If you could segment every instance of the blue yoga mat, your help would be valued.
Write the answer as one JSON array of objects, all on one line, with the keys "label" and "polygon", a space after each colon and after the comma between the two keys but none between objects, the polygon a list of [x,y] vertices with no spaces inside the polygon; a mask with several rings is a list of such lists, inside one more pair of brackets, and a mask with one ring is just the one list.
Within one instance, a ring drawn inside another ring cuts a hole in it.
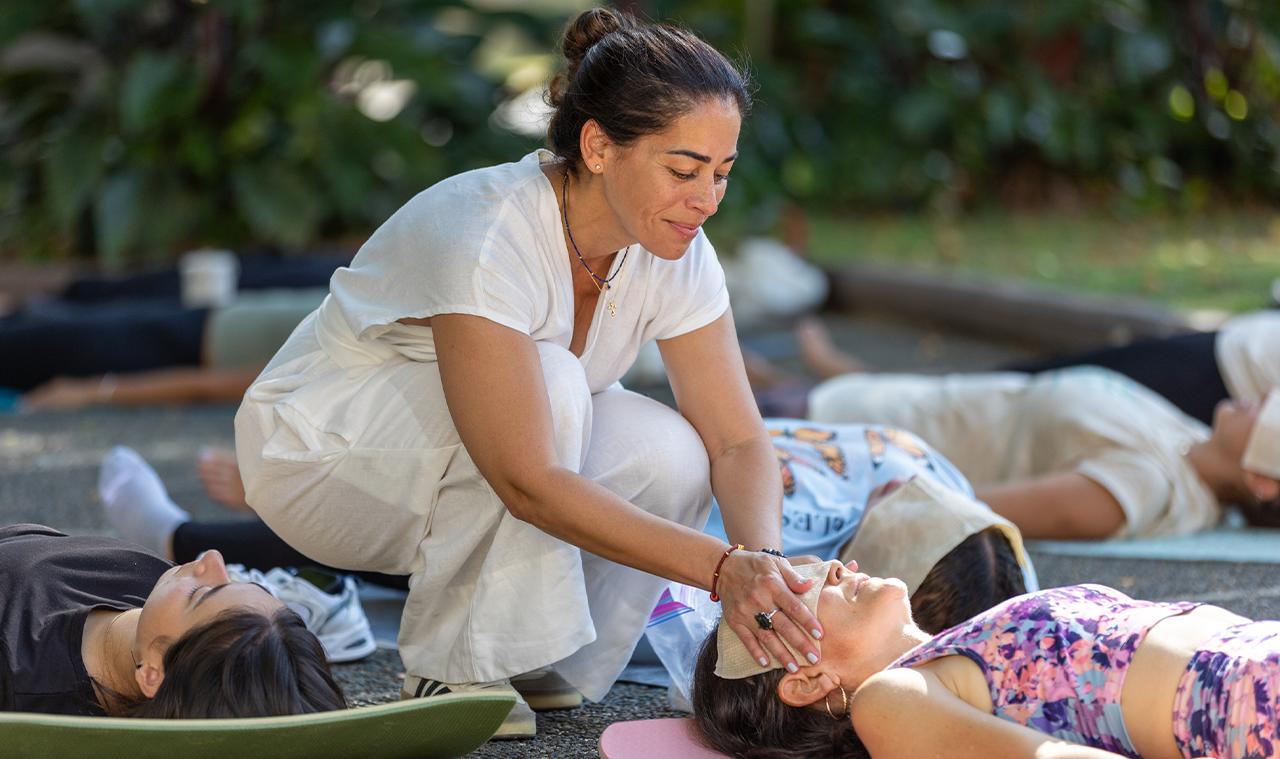
[{"label": "blue yoga mat", "polygon": [[1191,536],[1175,538],[1157,538],[1109,541],[1026,541],[1026,547],[1032,552],[1085,557],[1131,558],[1191,561],[1221,561],[1255,563],[1280,563],[1280,530],[1274,529],[1225,527]]}]

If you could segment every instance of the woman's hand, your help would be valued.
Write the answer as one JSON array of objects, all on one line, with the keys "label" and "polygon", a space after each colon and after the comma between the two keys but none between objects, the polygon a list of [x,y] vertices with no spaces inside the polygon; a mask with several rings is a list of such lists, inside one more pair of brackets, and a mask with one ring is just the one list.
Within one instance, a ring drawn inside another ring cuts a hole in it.
[{"label": "woman's hand", "polygon": [[[794,672],[801,666],[819,662],[819,652],[813,638],[821,639],[822,633],[817,619],[796,595],[810,589],[813,580],[803,580],[792,568],[791,561],[770,554],[734,551],[723,561],[715,591],[720,598],[725,621],[738,636],[756,661],[768,666],[766,650],[789,671]],[[780,612],[771,616],[772,630],[761,629],[755,618],[755,614],[771,612],[776,609]],[[783,644],[782,637],[806,658],[808,662],[798,662]],[[806,556],[794,559],[798,563],[810,563],[818,558]]]}]

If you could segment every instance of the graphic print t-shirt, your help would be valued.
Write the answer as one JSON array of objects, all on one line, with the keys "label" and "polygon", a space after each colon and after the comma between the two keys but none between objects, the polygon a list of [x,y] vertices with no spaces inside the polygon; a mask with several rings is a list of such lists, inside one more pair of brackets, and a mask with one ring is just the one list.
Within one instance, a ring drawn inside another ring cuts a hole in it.
[{"label": "graphic print t-shirt", "polygon": [[[783,551],[789,555],[815,554],[825,561],[837,558],[841,547],[856,533],[870,492],[889,481],[917,476],[927,477],[972,499],[972,486],[949,461],[910,432],[885,425],[823,424],[791,419],[766,419],[782,475],[784,491],[782,531]],[[718,503],[704,531],[727,540]]]}]

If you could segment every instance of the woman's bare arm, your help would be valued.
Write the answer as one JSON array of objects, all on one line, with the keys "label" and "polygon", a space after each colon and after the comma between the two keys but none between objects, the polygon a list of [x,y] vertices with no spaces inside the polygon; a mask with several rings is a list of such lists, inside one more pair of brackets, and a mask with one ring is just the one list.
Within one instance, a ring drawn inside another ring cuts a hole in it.
[{"label": "woman's bare arm", "polygon": [[949,759],[1119,759],[1117,754],[1066,742],[979,710],[948,689],[936,674],[926,669],[894,669],[875,675],[857,690],[850,707],[853,724],[873,759],[928,759],[945,757]]},{"label": "woman's bare arm", "polygon": [[101,404],[134,405],[199,402],[216,403],[238,403],[264,367],[260,365],[243,368],[178,367],[84,378],[59,377],[42,385],[21,396],[22,410],[43,410],[68,409]]},{"label": "woman's bare arm", "polygon": [[1116,498],[1100,484],[1078,472],[1062,472],[1009,482],[982,486],[975,489],[977,498],[1015,524],[1027,539],[1105,539],[1116,533],[1126,522],[1125,514]]},{"label": "woman's bare arm", "polygon": [[731,313],[727,312],[707,327],[658,343],[678,407],[705,443],[711,464],[712,482],[729,539],[754,551],[763,548],[781,549],[782,484],[776,456],[750,389]]},{"label": "woman's bare arm", "polygon": [[[513,516],[593,554],[669,579],[707,590],[726,545],[719,540],[645,512],[600,485],[562,466],[557,457],[550,404],[535,343],[526,335],[477,316],[450,314],[431,317],[443,388],[452,419],[472,460]],[[781,569],[771,570],[779,579],[762,591],[757,577],[775,565],[768,555],[749,554],[750,560],[726,561],[716,590],[727,600],[745,604],[748,592],[756,604],[768,603],[767,608],[782,608],[794,619],[817,628],[817,621],[789,590]],[[795,630],[787,636],[800,651],[818,654],[812,642]],[[795,660],[772,635],[768,649],[784,663]],[[751,537],[769,537],[758,528]]]}]

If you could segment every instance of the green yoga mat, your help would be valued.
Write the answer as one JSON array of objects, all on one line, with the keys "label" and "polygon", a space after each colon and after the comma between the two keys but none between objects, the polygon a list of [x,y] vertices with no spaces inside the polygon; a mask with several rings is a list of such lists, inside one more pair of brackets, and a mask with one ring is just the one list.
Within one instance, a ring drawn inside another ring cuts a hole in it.
[{"label": "green yoga mat", "polygon": [[22,713],[0,713],[0,755],[9,759],[59,759],[72,756],[90,756],[96,759],[232,759],[236,757],[260,757],[264,759],[449,759],[464,756],[484,744],[507,716],[515,700],[509,694],[461,693],[348,710],[297,716],[217,720],[149,720],[63,716]]}]

